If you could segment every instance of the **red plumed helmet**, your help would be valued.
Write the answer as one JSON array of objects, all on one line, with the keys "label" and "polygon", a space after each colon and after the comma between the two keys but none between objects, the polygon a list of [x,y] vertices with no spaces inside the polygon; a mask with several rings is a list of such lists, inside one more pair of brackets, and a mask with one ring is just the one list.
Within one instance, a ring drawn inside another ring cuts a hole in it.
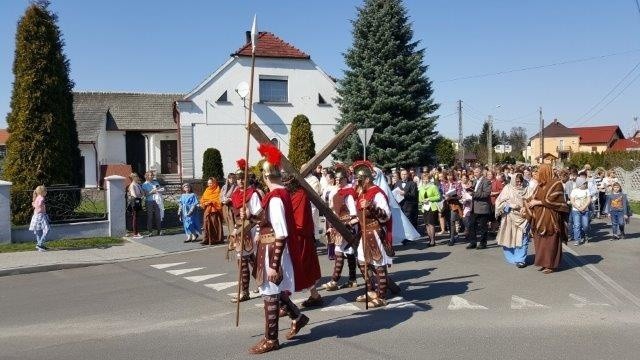
[{"label": "red plumed helmet", "polygon": [[265,175],[270,176],[281,176],[280,171],[280,166],[282,155],[280,151],[276,146],[271,143],[263,143],[259,145],[258,150],[265,159],[262,167]]},{"label": "red plumed helmet", "polygon": [[245,159],[242,158],[236,161],[239,170],[245,170],[247,166],[247,163]]}]

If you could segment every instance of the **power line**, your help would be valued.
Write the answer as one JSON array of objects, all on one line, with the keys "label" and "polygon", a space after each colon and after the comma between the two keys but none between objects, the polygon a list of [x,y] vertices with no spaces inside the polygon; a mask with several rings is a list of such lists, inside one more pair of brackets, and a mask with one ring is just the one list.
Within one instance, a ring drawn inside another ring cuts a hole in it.
[{"label": "power line", "polygon": [[638,10],[639,16],[640,14],[640,2],[639,0],[635,0],[636,5]]},{"label": "power line", "polygon": [[588,115],[606,100],[625,80],[640,66],[640,62],[639,62],[630,70],[616,83],[614,87],[609,90],[600,100],[587,111],[583,114],[576,120],[575,125],[580,124],[590,119],[598,113],[602,111],[604,107],[590,117],[585,119],[586,116]]},{"label": "power line", "polygon": [[598,56],[594,56],[585,58],[575,59],[557,62],[548,64],[524,67],[496,72],[465,76],[444,80],[438,81],[434,81],[434,83],[440,83],[471,79],[478,78],[501,75],[518,72],[533,70],[569,64],[584,62],[602,59],[615,56],[623,55],[640,51],[640,49],[635,49],[627,51],[607,54]]},{"label": "power line", "polygon": [[640,77],[640,73],[638,73],[627,85],[603,106],[600,110],[593,114],[589,117],[589,120],[592,119],[601,112],[610,104],[615,100]]}]

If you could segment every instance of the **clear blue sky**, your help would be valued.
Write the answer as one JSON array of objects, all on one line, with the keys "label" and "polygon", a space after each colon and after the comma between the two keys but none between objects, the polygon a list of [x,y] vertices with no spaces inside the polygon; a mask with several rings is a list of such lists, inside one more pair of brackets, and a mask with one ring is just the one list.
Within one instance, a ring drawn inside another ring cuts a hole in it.
[{"label": "clear blue sky", "polygon": [[[438,112],[442,117],[436,129],[446,136],[457,138],[456,100],[464,100],[464,135],[479,132],[482,120],[490,113],[496,117],[495,128],[507,131],[513,126],[524,125],[531,137],[537,130],[537,107],[542,106],[546,121],[557,118],[567,125],[618,124],[626,134],[633,128],[633,116],[640,116],[640,90],[640,65],[607,97],[601,101],[640,60],[640,15],[635,0],[581,0],[495,1],[405,0],[416,38],[426,50],[425,62],[429,65],[428,75],[434,83],[434,98],[442,105]],[[356,7],[362,2],[352,0],[303,1],[250,1],[246,0],[226,1],[112,0],[106,1],[52,0],[52,8],[57,14],[66,45],[65,51],[71,63],[71,75],[78,91],[188,92],[223,63],[244,41],[244,31],[250,29],[253,13],[258,15],[259,30],[270,31],[308,53],[317,64],[333,76],[340,77],[345,66],[342,54],[352,43],[350,20],[355,19]],[[25,0],[2,0],[0,6],[0,127],[6,127],[5,115],[9,110],[16,24],[29,2]],[[622,52],[628,53],[599,59],[506,74],[453,81],[453,79]],[[633,79],[637,80],[617,96]]]}]

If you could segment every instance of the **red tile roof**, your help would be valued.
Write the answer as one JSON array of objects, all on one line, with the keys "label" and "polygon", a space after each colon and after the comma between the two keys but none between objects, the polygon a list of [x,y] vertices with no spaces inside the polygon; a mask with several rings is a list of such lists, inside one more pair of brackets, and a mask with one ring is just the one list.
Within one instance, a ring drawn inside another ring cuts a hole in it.
[{"label": "red tile roof", "polygon": [[572,130],[580,136],[580,144],[594,144],[599,143],[608,144],[613,138],[617,132],[619,138],[625,138],[618,126],[613,125],[611,126],[578,127],[572,128]]},{"label": "red tile roof", "polygon": [[609,150],[610,151],[623,151],[632,149],[635,150],[640,150],[640,138],[633,138],[629,139],[620,139],[616,140]]},{"label": "red tile roof", "polygon": [[5,129],[0,129],[0,145],[5,145],[9,137],[9,134],[7,130]]},{"label": "red tile roof", "polygon": [[[259,32],[256,51],[256,57],[285,58],[310,59],[309,55],[303,52],[292,45],[284,41],[270,32]],[[251,43],[248,42],[235,52],[231,56],[251,56],[252,48]]]}]

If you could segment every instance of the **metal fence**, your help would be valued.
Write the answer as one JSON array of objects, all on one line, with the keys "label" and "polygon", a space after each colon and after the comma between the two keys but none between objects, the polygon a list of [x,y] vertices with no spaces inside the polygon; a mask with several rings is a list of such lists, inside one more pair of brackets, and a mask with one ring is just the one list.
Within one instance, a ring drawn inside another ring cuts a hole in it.
[{"label": "metal fence", "polygon": [[615,172],[616,176],[620,182],[624,192],[625,192],[630,200],[640,201],[640,167],[631,171],[627,171],[621,168],[614,168],[613,171]]},{"label": "metal fence", "polygon": [[[77,222],[83,222],[105,220],[108,218],[108,214],[106,200],[106,191],[98,189],[88,189],[73,187],[64,186],[60,187],[48,187],[45,202],[46,210],[51,223],[55,224]],[[21,191],[13,196],[12,210],[14,214],[13,225],[27,225],[30,219],[30,215],[33,211],[31,204],[33,191]]]}]

